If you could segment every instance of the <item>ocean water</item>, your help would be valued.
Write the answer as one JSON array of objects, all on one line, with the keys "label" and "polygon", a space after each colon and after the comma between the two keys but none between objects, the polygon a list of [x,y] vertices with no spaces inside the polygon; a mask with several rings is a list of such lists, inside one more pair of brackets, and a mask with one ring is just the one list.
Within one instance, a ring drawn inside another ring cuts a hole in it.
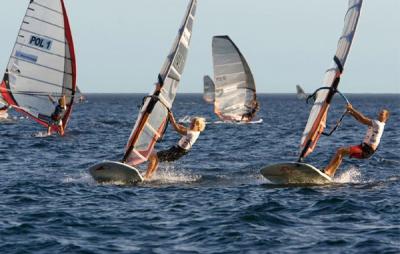
[{"label": "ocean water", "polygon": [[[200,95],[179,94],[173,108],[177,119],[192,116],[205,116],[210,123],[189,154],[175,163],[162,164],[153,181],[134,186],[111,184],[96,184],[87,173],[88,167],[102,160],[119,160],[136,118],[142,95],[89,95],[88,102],[76,106],[65,137],[40,137],[37,133],[44,130],[30,120],[11,112],[15,120],[0,124],[0,253],[400,253],[400,95],[348,95],[353,105],[368,116],[374,117],[382,106],[392,111],[379,150],[370,160],[345,160],[337,174],[334,184],[321,186],[279,186],[271,184],[259,174],[259,169],[268,164],[297,160],[300,137],[307,119],[310,106],[296,99],[295,95],[259,95],[261,110],[258,117],[264,120],[256,124],[235,124],[217,123],[211,105],[204,104]],[[337,147],[360,143],[367,129],[347,116],[340,129],[331,137],[322,137],[315,151],[306,161],[318,167],[326,166]],[[166,136],[156,149],[168,148],[180,138],[169,126]],[[331,126],[345,108],[343,102],[337,98],[329,116]]]}]

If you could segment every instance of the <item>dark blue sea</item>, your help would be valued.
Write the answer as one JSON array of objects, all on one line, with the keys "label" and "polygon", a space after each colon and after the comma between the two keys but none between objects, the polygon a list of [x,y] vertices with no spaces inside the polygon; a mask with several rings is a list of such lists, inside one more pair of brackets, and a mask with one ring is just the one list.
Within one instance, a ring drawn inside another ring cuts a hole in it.
[{"label": "dark blue sea", "polygon": [[[294,95],[259,95],[261,110],[258,115],[264,122],[256,124],[239,124],[217,123],[211,106],[204,103],[200,94],[179,94],[172,110],[178,119],[193,116],[205,116],[210,123],[189,154],[177,162],[161,165],[153,181],[134,186],[111,184],[96,184],[88,174],[88,167],[103,160],[120,160],[138,112],[143,95],[89,95],[88,102],[76,105],[65,137],[40,137],[37,133],[45,130],[32,121],[12,112],[13,121],[0,123],[0,253],[400,253],[400,95],[348,95],[354,107],[371,117],[376,116],[380,108],[385,107],[392,112],[378,152],[369,160],[345,160],[336,176],[334,184],[319,186],[280,186],[271,184],[258,173],[262,167],[274,163],[297,160],[301,133],[307,120],[310,107]],[[315,151],[305,161],[319,167],[324,167],[338,147],[361,143],[367,129],[347,116],[340,128],[332,137],[322,137]],[[157,145],[157,149],[169,148],[178,141],[179,137],[170,126],[162,143]],[[331,127],[345,108],[342,100],[338,97],[334,102],[329,117]]]}]

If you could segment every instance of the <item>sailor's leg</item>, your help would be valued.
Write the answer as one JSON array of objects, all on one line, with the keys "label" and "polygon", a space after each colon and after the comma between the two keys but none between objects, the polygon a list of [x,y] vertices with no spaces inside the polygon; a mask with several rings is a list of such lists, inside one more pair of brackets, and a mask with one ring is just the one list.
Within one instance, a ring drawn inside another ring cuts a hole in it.
[{"label": "sailor's leg", "polygon": [[61,136],[65,136],[63,135],[65,134],[63,125],[60,125],[59,128],[59,133]]},{"label": "sailor's leg", "polygon": [[157,170],[159,162],[157,155],[158,154],[154,152],[150,155],[149,160],[148,167],[145,175],[144,176],[145,179],[150,179],[156,170]]},{"label": "sailor's leg", "polygon": [[324,170],[325,174],[330,175],[328,176],[333,177],[337,169],[341,164],[344,156],[349,155],[350,153],[350,148],[343,148],[343,147],[338,149],[335,155],[332,159],[328,165]]},{"label": "sailor's leg", "polygon": [[64,136],[64,131],[63,122],[64,121],[60,120],[58,122],[58,131],[60,135],[60,136]]},{"label": "sailor's leg", "polygon": [[51,134],[51,130],[52,126],[50,124],[47,129],[47,135],[50,136]]}]

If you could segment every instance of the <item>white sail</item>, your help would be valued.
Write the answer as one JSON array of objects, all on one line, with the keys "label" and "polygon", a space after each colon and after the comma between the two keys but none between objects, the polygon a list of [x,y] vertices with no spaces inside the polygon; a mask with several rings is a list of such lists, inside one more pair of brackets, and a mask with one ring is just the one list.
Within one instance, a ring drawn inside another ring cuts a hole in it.
[{"label": "white sail", "polygon": [[212,43],[215,90],[215,99],[214,103],[215,113],[223,120],[241,121],[244,115],[247,115],[255,112],[256,100],[256,89],[254,79],[246,60],[238,48],[228,36],[215,36]]},{"label": "white sail", "polygon": [[215,85],[212,79],[207,75],[203,78],[204,87],[203,98],[207,103],[212,103],[214,102],[215,92]]},{"label": "white sail", "polygon": [[63,117],[63,122],[64,128],[67,123],[71,112],[76,86],[76,68],[73,42],[69,23],[63,0],[31,0],[19,31],[0,89],[1,95],[8,104],[16,109],[32,118],[44,126],[48,126],[51,122],[50,117],[54,111],[55,107],[48,96],[50,95],[55,99],[65,96],[66,100],[67,110]]},{"label": "white sail", "polygon": [[339,40],[337,50],[334,59],[332,68],[327,70],[323,81],[324,86],[332,89],[324,89],[317,92],[315,102],[311,110],[308,121],[301,139],[301,150],[300,159],[304,158],[313,151],[318,141],[326,126],[327,115],[330,103],[340,82],[340,78],[350,50],[356,30],[362,6],[363,0],[349,0],[349,5],[344,22],[344,28],[341,36]]},{"label": "white sail", "polygon": [[300,85],[296,85],[296,94],[298,99],[301,100],[308,98],[307,97],[307,96],[303,89]]}]

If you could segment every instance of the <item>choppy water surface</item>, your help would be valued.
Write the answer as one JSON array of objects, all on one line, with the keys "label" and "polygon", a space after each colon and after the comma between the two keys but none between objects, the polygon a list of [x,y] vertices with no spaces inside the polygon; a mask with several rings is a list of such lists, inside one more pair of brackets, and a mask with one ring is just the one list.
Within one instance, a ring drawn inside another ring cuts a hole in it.
[{"label": "choppy water surface", "polygon": [[[226,124],[209,124],[189,154],[178,162],[170,164],[162,164],[154,181],[137,186],[97,185],[86,172],[89,166],[102,160],[117,160],[121,158],[125,144],[135,121],[142,95],[88,95],[89,102],[76,106],[65,137],[34,137],[42,128],[27,119],[18,119],[13,123],[0,123],[0,247],[1,253],[230,253],[234,252],[271,253],[400,253],[400,141],[400,96],[354,95],[349,97],[354,106],[369,116],[375,116],[380,107],[388,107],[392,112],[379,150],[372,159],[363,161],[346,159],[333,184],[324,186],[277,186],[269,184],[259,173],[260,167],[273,163],[296,160],[300,136],[306,122],[310,106],[290,95],[260,96],[262,123],[248,125]],[[306,161],[320,167],[326,165],[338,146],[359,144],[367,130],[351,118],[347,118],[340,130],[330,138],[323,137],[316,150]],[[212,112],[212,107],[203,103],[200,95],[179,95],[173,107],[177,118],[198,115],[204,116],[211,122],[217,121]],[[179,138],[170,127],[163,142],[157,146],[159,150],[173,145]],[[344,108],[339,98],[329,117],[333,124]]]}]

